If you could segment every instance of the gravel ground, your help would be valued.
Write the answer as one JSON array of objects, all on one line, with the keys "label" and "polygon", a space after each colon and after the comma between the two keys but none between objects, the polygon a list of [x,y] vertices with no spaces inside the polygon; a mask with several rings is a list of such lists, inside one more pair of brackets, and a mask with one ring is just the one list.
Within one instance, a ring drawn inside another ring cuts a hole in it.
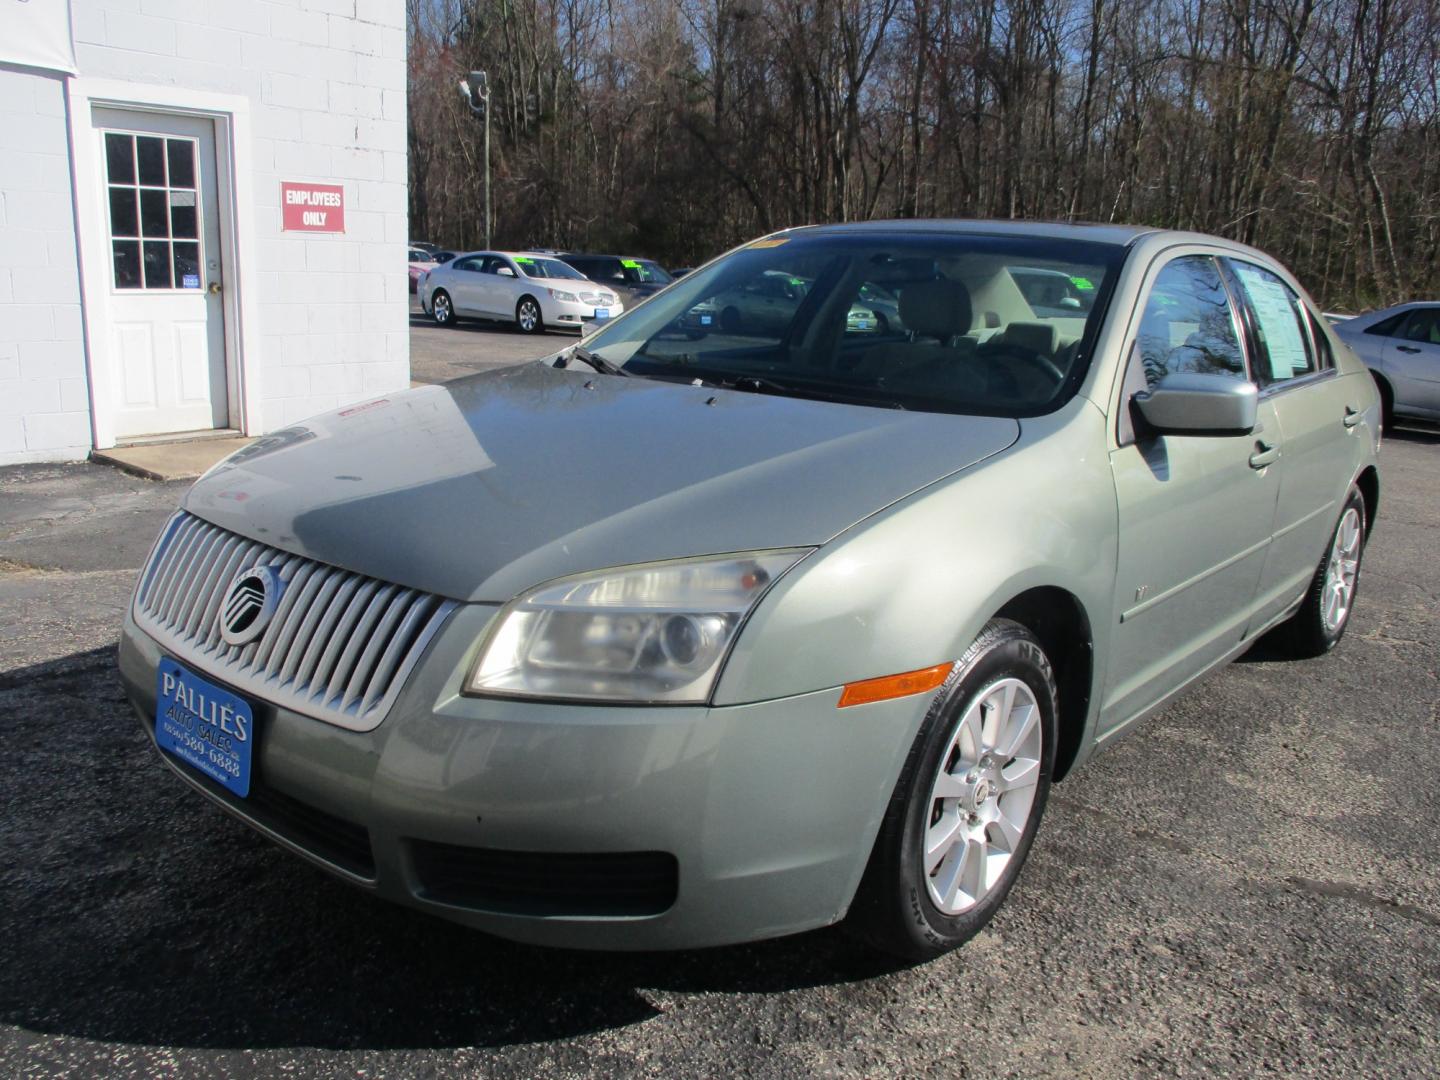
[{"label": "gravel ground", "polygon": [[182,487],[153,485],[92,466],[0,469],[0,965],[0,1076],[764,1076],[1435,1076],[1440,1069],[1440,796],[1426,763],[1440,759],[1440,559],[1440,434],[1410,431],[1385,445],[1383,506],[1349,635],[1331,657],[1300,663],[1273,660],[1262,644],[1056,788],[1029,867],[993,926],[962,950],[926,966],[898,969],[859,951],[835,930],[756,945],[682,954],[602,955],[532,949],[489,938],[369,899],[272,847],[186,790],[155,761],[113,674],[113,640],[135,570]]}]

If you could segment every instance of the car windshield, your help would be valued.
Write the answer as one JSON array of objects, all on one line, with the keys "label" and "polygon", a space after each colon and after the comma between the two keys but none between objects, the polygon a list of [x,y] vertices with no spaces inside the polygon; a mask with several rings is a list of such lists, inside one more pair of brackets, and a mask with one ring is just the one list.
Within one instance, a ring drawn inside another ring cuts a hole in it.
[{"label": "car windshield", "polygon": [[888,408],[1019,417],[1052,411],[1073,395],[1085,373],[1106,297],[1126,250],[1118,245],[1034,237],[896,230],[798,234],[757,241],[697,271],[586,340],[587,350],[632,375],[689,381]]},{"label": "car windshield", "polygon": [[584,276],[567,264],[559,260],[537,256],[522,256],[518,255],[513,257],[515,262],[526,276],[534,278],[585,280]]},{"label": "car windshield", "polygon": [[673,280],[669,274],[657,264],[649,260],[621,259],[621,264],[626,282],[632,284],[656,284],[663,285],[668,284]]}]

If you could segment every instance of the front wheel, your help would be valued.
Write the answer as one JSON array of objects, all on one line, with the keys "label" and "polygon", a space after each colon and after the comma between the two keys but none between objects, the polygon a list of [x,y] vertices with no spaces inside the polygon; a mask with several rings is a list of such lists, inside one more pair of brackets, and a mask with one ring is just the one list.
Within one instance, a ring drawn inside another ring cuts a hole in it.
[{"label": "front wheel", "polygon": [[1312,580],[1304,602],[1290,622],[1291,652],[1301,658],[1317,657],[1333,649],[1343,635],[1351,616],[1358,589],[1359,572],[1368,528],[1364,499],[1358,487],[1351,487],[1329,545]]},{"label": "front wheel", "polygon": [[1056,745],[1057,703],[1053,670],[1038,640],[1021,624],[1001,619],[990,621],[957,665],[946,688],[924,721],[900,777],[848,919],[849,927],[872,946],[910,960],[926,960],[959,946],[986,926],[1010,891],[1033,842],[1048,795]]},{"label": "front wheel", "polygon": [[539,305],[533,298],[527,296],[522,298],[517,304],[515,318],[516,326],[523,334],[536,334],[544,329],[542,314]]}]

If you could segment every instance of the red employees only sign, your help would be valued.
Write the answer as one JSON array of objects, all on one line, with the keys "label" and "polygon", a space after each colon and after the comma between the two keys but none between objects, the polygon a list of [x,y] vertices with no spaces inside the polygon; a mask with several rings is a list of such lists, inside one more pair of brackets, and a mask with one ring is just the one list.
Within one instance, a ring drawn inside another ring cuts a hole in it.
[{"label": "red employees only sign", "polygon": [[295,183],[281,181],[282,231],[300,231],[344,233],[344,206],[343,187],[336,185]]}]

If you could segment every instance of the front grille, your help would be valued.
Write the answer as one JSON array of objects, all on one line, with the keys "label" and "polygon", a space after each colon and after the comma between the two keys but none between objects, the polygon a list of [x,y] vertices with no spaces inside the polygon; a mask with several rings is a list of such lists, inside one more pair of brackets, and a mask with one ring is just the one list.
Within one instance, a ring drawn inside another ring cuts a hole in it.
[{"label": "front grille", "polygon": [[646,916],[660,914],[673,906],[678,893],[678,863],[673,855],[663,852],[564,854],[492,850],[415,840],[410,842],[411,858],[425,898],[449,904],[493,912],[537,916]]},{"label": "front grille", "polygon": [[[457,606],[454,602],[297,556],[231,533],[182,511],[173,518],[143,575],[135,598],[136,623],[189,664],[284,708],[354,730],[371,730],[384,718],[414,664],[450,612]],[[271,566],[286,585],[273,616],[258,640],[236,647],[222,640],[220,618],[223,595],[241,569]]]}]

